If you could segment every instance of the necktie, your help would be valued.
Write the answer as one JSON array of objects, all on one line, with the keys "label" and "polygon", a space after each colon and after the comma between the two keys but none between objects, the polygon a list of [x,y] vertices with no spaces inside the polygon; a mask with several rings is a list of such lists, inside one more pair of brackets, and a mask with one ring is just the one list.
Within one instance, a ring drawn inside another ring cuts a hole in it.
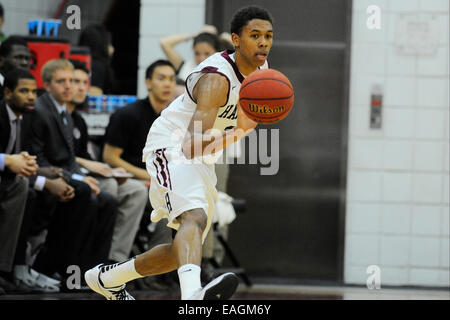
[{"label": "necktie", "polygon": [[72,128],[71,122],[68,116],[67,115],[66,111],[64,111],[60,113],[60,116],[64,130],[65,135],[67,140],[69,144],[70,150],[72,153],[74,152]]},{"label": "necktie", "polygon": [[17,117],[15,121],[16,129],[16,136],[15,147],[14,151],[16,154],[20,153],[21,149],[21,120],[18,118]]}]

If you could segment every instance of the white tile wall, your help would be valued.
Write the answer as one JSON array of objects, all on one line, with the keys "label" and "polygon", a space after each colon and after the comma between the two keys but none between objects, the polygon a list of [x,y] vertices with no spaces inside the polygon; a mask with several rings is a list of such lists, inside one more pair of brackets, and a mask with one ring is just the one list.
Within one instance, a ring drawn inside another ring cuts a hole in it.
[{"label": "white tile wall", "polygon": [[439,47],[436,55],[425,56],[421,56],[417,58],[417,74],[421,76],[448,76],[448,58],[449,56],[448,47],[444,46]]},{"label": "white tile wall", "polygon": [[[348,184],[347,192],[345,282],[365,285],[366,278],[365,269],[371,260],[371,256],[361,248],[370,242],[370,249],[378,252],[383,285],[449,286],[449,239],[450,235],[449,182],[449,82],[448,78],[449,68],[449,1],[408,0],[382,1],[357,0],[353,2],[352,55],[350,85]],[[438,30],[434,33],[438,38],[437,52],[430,55],[405,55],[398,50],[399,20],[405,15],[421,15],[425,13],[437,22]],[[383,87],[383,117],[381,130],[369,129],[369,105],[371,88],[375,83]],[[373,33],[364,26],[367,18],[366,7],[373,4],[382,7],[382,32]]]},{"label": "white tile wall", "polygon": [[439,236],[441,232],[441,206],[435,206],[417,205],[412,208],[412,230],[411,230],[414,235],[418,235]]},{"label": "white tile wall", "polygon": [[433,110],[419,109],[416,111],[415,138],[436,139],[444,139],[445,135],[445,112],[442,110]]},{"label": "white tile wall", "polygon": [[412,195],[412,174],[408,173],[396,172],[383,172],[382,175],[382,200],[389,202],[406,202],[411,201]]},{"label": "white tile wall", "polygon": [[364,266],[375,265],[379,265],[379,240],[377,236],[367,235],[352,235],[348,237],[348,255],[349,263]]},{"label": "white tile wall", "polygon": [[422,107],[431,107],[448,108],[448,101],[449,97],[448,95],[449,91],[448,82],[443,80],[442,78],[422,77],[418,79],[417,88],[417,106]]},{"label": "white tile wall", "polygon": [[381,75],[385,73],[386,55],[386,50],[383,45],[377,44],[355,44],[352,48],[352,53],[353,59],[352,66],[354,72],[367,74],[370,75]]},{"label": "white tile wall", "polygon": [[441,203],[442,199],[442,186],[443,188],[442,180],[443,178],[441,174],[416,173],[414,174],[413,197],[413,201],[419,203]]},{"label": "white tile wall", "polygon": [[420,141],[414,143],[414,170],[436,171],[440,171],[439,172],[443,170],[443,162],[444,142],[428,141]]},{"label": "white tile wall", "polygon": [[404,55],[400,55],[394,47],[390,46],[387,49],[387,75],[392,76],[414,76],[415,72],[416,57],[411,55],[409,56]]},{"label": "white tile wall", "polygon": [[348,206],[347,210],[348,214],[348,218],[346,221],[348,230],[353,233],[362,233],[367,234],[374,233],[378,233],[380,228],[380,205],[376,204],[366,203],[353,203]]},{"label": "white tile wall", "polygon": [[420,10],[422,11],[429,12],[427,11],[436,12],[448,12],[449,8],[449,2],[446,0],[420,0]]},{"label": "white tile wall", "polygon": [[439,277],[438,279],[439,283],[439,287],[440,286],[450,287],[450,273],[448,272],[448,268],[441,271],[439,271]]},{"label": "white tile wall", "polygon": [[416,111],[412,108],[391,108],[386,106],[384,110],[384,115],[383,119],[385,136],[387,138],[409,138],[413,136],[415,131],[415,113]]},{"label": "white tile wall", "polygon": [[415,102],[416,79],[413,77],[403,77],[391,76],[386,79],[386,84],[385,105],[390,106],[414,106]]},{"label": "white tile wall", "polygon": [[388,9],[393,12],[403,13],[407,13],[416,12],[419,10],[419,0],[396,0],[394,1],[388,1]]},{"label": "white tile wall", "polygon": [[350,160],[353,167],[358,168],[380,168],[382,164],[383,148],[383,140],[375,140],[359,139],[355,139],[352,144],[352,151]]},{"label": "white tile wall", "polygon": [[441,209],[441,215],[442,213],[441,222],[441,236],[445,237],[449,237],[450,235],[450,223],[449,219],[450,213],[450,209],[448,205],[448,203],[446,206],[442,206]]},{"label": "white tile wall", "polygon": [[450,189],[450,185],[449,187],[450,181],[450,177],[448,174],[444,174],[443,177],[442,197],[442,203],[445,204],[449,205]]},{"label": "white tile wall", "polygon": [[409,279],[410,283],[408,284],[427,286],[448,286],[448,283],[444,283],[440,281],[440,272],[434,269],[415,268],[411,268],[410,270]]},{"label": "white tile wall", "polygon": [[364,201],[379,201],[381,198],[381,176],[376,172],[355,171],[350,173],[348,181],[348,194],[349,200]]},{"label": "white tile wall", "polygon": [[450,238],[448,237],[443,237],[441,238],[440,239],[440,266],[443,268],[447,268],[447,270],[450,266]]},{"label": "white tile wall", "polygon": [[391,141],[387,140],[384,144],[383,161],[383,168],[389,170],[409,170],[412,168],[413,150],[412,143],[408,141]]},{"label": "white tile wall", "polygon": [[404,267],[408,265],[409,261],[410,244],[409,237],[403,236],[391,236],[385,235],[381,237],[380,252],[380,257],[381,269],[383,266],[398,267]]},{"label": "white tile wall", "polygon": [[439,267],[439,262],[440,252],[439,248],[440,242],[439,238],[413,237],[411,244],[411,265],[415,267]]},{"label": "white tile wall", "polygon": [[383,284],[396,285],[400,286],[407,285],[409,281],[408,277],[409,275],[406,269],[404,268],[386,267],[382,267],[381,272],[381,287],[383,287]]},{"label": "white tile wall", "polygon": [[403,204],[382,204],[381,207],[381,232],[384,234],[390,234],[405,235],[410,232],[411,206]]},{"label": "white tile wall", "polygon": [[[350,265],[344,270],[344,276],[346,280],[346,283],[353,284],[366,284],[367,278],[369,276],[366,272],[369,265],[361,266],[352,265],[348,264]],[[383,281],[383,270],[381,270],[381,281]]]}]

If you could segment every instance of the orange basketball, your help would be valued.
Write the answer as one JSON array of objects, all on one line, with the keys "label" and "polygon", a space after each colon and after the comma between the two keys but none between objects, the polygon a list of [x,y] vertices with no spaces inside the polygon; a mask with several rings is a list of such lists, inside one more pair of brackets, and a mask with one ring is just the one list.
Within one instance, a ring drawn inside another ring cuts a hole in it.
[{"label": "orange basketball", "polygon": [[239,96],[239,101],[242,108],[246,115],[253,121],[263,124],[272,124],[278,122],[288,115],[293,105],[294,99],[294,90],[288,78],[282,73],[274,69],[261,69],[250,74],[242,83]]}]

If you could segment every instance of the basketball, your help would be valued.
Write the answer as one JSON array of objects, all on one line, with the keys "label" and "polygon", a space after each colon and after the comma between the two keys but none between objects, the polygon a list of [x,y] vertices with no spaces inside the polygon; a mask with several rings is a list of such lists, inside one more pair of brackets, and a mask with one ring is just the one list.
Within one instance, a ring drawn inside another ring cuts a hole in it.
[{"label": "basketball", "polygon": [[281,120],[287,116],[291,110],[294,100],[294,90],[288,78],[282,73],[274,69],[262,69],[251,73],[242,83],[239,96],[239,101],[243,111],[252,120],[261,124],[272,124]]}]

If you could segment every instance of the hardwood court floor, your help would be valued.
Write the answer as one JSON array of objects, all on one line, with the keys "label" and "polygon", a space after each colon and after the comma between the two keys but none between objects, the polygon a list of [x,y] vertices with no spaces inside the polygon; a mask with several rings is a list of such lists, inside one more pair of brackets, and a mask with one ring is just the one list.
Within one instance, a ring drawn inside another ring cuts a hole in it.
[{"label": "hardwood court floor", "polygon": [[[393,288],[382,288],[378,290],[369,290],[363,287],[354,287],[314,286],[292,285],[280,285],[256,284],[249,288],[241,285],[231,300],[450,300],[450,291],[448,289],[427,289]],[[95,293],[83,292],[85,293],[66,293],[44,294],[12,294],[0,296],[0,300],[103,300],[103,297]],[[179,292],[168,292],[149,290],[133,290],[129,292],[134,296],[136,300],[179,300]]]}]

